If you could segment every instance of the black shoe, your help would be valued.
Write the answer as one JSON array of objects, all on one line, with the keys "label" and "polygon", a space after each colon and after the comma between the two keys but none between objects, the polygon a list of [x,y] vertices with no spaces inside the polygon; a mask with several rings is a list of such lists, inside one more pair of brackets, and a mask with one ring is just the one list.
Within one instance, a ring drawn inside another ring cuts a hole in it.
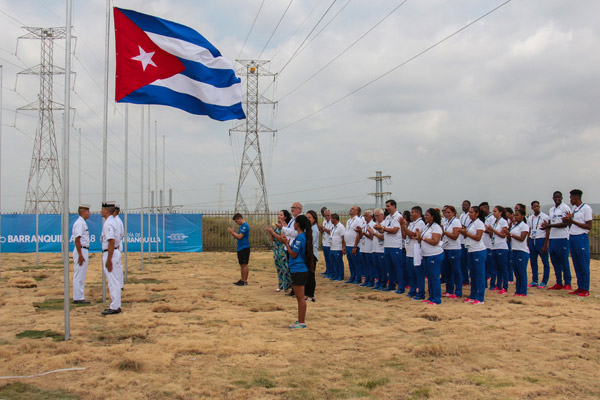
[{"label": "black shoe", "polygon": [[121,313],[121,308],[116,309],[118,310],[108,309],[105,310],[100,314],[105,315],[117,314]]},{"label": "black shoe", "polygon": [[74,299],[73,304],[91,304],[91,302],[90,301],[82,300],[75,300]]},{"label": "black shoe", "polygon": [[234,283],[234,285],[239,286],[248,286],[248,283],[244,281],[240,280],[238,282]]}]

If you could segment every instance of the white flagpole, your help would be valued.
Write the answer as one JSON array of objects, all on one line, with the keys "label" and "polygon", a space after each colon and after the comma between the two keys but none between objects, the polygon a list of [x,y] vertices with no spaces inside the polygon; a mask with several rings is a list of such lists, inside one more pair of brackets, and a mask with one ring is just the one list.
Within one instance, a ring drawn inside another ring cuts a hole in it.
[{"label": "white flagpole", "polygon": [[141,161],[140,172],[141,176],[140,183],[141,187],[140,194],[141,192],[140,215],[140,240],[141,271],[145,270],[144,269],[144,134],[145,136],[144,129],[145,120],[144,113],[144,108],[142,105],[141,110]]},{"label": "white flagpole", "polygon": [[155,203],[157,207],[155,209],[156,233],[156,250],[157,256],[159,251],[159,226],[158,205],[159,201],[158,200],[158,142],[157,137],[158,139],[157,126],[157,122],[155,119],[155,191],[156,201]]},{"label": "white flagpole", "polygon": [[149,263],[152,259],[151,251],[152,253],[151,242],[151,220],[152,208],[150,207],[151,203],[151,132],[150,105],[148,105],[147,125],[148,131],[148,160],[147,164],[148,172],[148,178],[147,182],[148,188],[148,205],[149,209],[148,218],[148,249]]},{"label": "white flagpole", "polygon": [[125,103],[125,152],[124,161],[125,165],[124,176],[124,201],[123,205],[124,211],[124,253],[125,257],[124,268],[124,279],[126,283],[128,280],[128,266],[127,262],[128,254],[128,122],[129,116],[128,103]]},{"label": "white flagpole", "polygon": [[69,155],[70,151],[69,147],[70,125],[70,92],[71,54],[71,20],[72,4],[71,0],[67,0],[66,5],[66,34],[65,57],[65,92],[63,134],[63,178],[62,185],[63,191],[62,206],[62,239],[64,270],[64,335],[65,341],[70,339],[70,315],[69,254]]},{"label": "white flagpole", "polygon": [[81,132],[81,128],[78,129],[79,135],[79,141],[78,146],[79,144],[78,159],[78,163],[79,167],[78,172],[78,204],[81,204],[81,157],[82,141]]},{"label": "white flagpole", "polygon": [[[109,68],[109,48],[110,26],[110,0],[106,0],[106,25],[105,48],[104,91],[104,98],[103,133],[103,154],[102,187],[102,202],[106,202],[107,188],[107,155],[108,105]],[[102,270],[102,299],[103,303],[106,302],[106,277],[103,268]]]},{"label": "white flagpole", "polygon": [[165,209],[164,205],[165,187],[165,135],[162,136],[163,140],[163,166],[161,200],[161,208],[163,220],[162,222],[163,230],[162,240],[163,248],[162,250],[164,254],[165,252]]}]

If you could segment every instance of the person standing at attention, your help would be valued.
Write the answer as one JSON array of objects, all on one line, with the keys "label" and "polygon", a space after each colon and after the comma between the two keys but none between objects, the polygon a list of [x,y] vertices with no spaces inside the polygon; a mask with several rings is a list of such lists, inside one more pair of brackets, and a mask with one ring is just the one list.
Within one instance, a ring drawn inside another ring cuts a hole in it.
[{"label": "person standing at attention", "polygon": [[573,264],[577,280],[578,289],[569,293],[575,295],[584,297],[589,296],[590,278],[590,263],[589,232],[592,228],[593,214],[590,206],[582,202],[582,191],[578,189],[573,189],[570,193],[570,202],[572,205],[572,212],[567,214],[566,221],[570,227],[570,247]]},{"label": "person standing at attention", "polygon": [[284,241],[289,257],[289,264],[292,280],[293,291],[297,299],[298,309],[298,318],[296,322],[288,327],[293,330],[306,328],[305,319],[306,311],[305,286],[308,280],[309,268],[314,269],[314,261],[312,237],[312,229],[308,218],[303,215],[299,215],[293,223],[297,233],[292,245],[285,237]]},{"label": "person standing at attention", "polygon": [[[538,200],[531,202],[531,208],[533,213],[527,220],[530,230],[530,234],[528,242],[530,254],[530,260],[532,276],[532,280],[528,287],[537,287],[541,289],[546,288],[549,278],[550,269],[548,251],[546,245],[546,231],[540,227],[545,223],[549,223],[549,217],[541,211],[540,204]],[[541,283],[539,283],[538,262],[538,254],[543,264],[543,273]]]},{"label": "person standing at attention", "polygon": [[237,255],[241,273],[241,279],[233,284],[237,286],[247,286],[248,284],[249,266],[248,268],[250,253],[250,247],[249,234],[250,230],[249,226],[245,221],[241,213],[236,213],[232,219],[239,227],[237,234],[232,227],[228,227],[227,231],[237,240]]},{"label": "person standing at attention", "polygon": [[332,276],[331,280],[343,281],[344,277],[344,273],[343,256],[346,252],[346,245],[344,237],[345,231],[344,225],[339,222],[340,216],[336,213],[331,214],[332,227],[330,235],[330,259],[332,271]]},{"label": "person standing at attention", "polygon": [[122,270],[120,266],[118,250],[115,248],[117,240],[115,226],[111,220],[115,205],[116,204],[107,202],[102,204],[101,215],[105,220],[102,229],[101,239],[102,247],[103,270],[107,279],[111,301],[109,308],[103,311],[101,315],[109,315],[121,313],[121,282],[119,276],[122,276]]},{"label": "person standing at attention", "polygon": [[454,206],[446,205],[444,209],[446,221],[443,227],[443,242],[442,247],[444,251],[444,261],[447,266],[448,273],[446,283],[446,291],[444,296],[454,300],[462,297],[462,284],[463,282],[461,270],[461,244],[459,238],[460,237],[459,231],[461,227],[461,223],[456,216],[456,210]]},{"label": "person standing at attention", "polygon": [[323,224],[318,228],[322,234],[322,242],[323,256],[325,263],[326,268],[324,272],[320,274],[323,276],[329,278],[333,275],[331,269],[331,264],[329,259],[330,249],[330,235],[333,224],[331,222],[331,211],[325,208],[322,212],[324,219]]},{"label": "person standing at attention", "polygon": [[460,233],[465,237],[465,242],[468,252],[468,261],[471,280],[471,292],[468,298],[463,301],[463,303],[471,303],[474,305],[479,305],[484,304],[486,277],[485,267],[486,263],[487,251],[482,239],[484,235],[485,227],[484,223],[479,219],[480,210],[478,206],[474,206],[469,209],[469,221],[466,227],[460,229]]},{"label": "person standing at attention", "polygon": [[360,216],[360,209],[358,206],[354,206],[349,210],[350,218],[347,220],[345,230],[346,256],[348,261],[350,273],[350,278],[344,283],[353,284],[359,284],[361,280],[360,273],[360,253],[358,247],[360,237],[355,229],[358,227],[362,228],[363,222]]},{"label": "person standing at attention", "polygon": [[306,235],[312,235],[312,248],[314,259],[313,265],[308,267],[309,275],[308,280],[305,286],[305,297],[307,301],[315,302],[316,278],[315,280],[316,265],[318,261],[319,255],[318,253],[319,243],[318,216],[314,210],[309,210],[306,214],[311,226],[311,230],[306,232]]},{"label": "person standing at attention", "polygon": [[571,275],[569,263],[569,225],[563,219],[571,213],[571,209],[562,202],[563,198],[561,191],[554,191],[553,196],[554,205],[549,211],[550,222],[543,222],[541,227],[547,231],[545,244],[548,249],[551,262],[554,268],[556,279],[556,284],[548,289],[551,290],[572,290],[571,283]]},{"label": "person standing at attention", "polygon": [[441,305],[441,282],[440,278],[442,265],[444,257],[442,246],[442,240],[443,230],[441,226],[441,218],[439,213],[435,208],[430,208],[425,213],[425,220],[426,226],[422,232],[417,231],[416,239],[420,244],[422,249],[424,269],[428,279],[428,290],[429,296],[426,303],[429,305]]},{"label": "person standing at attention", "polygon": [[400,221],[401,216],[397,209],[397,203],[391,199],[386,202],[386,208],[388,215],[382,225],[380,225],[380,233],[384,233],[384,250],[385,262],[388,278],[388,286],[381,290],[386,291],[395,291],[397,282],[399,284],[398,291],[404,292],[405,284],[405,279],[402,266],[402,255],[401,251],[402,247],[402,234],[400,230]]},{"label": "person standing at attention", "polygon": [[512,254],[514,270],[516,281],[516,291],[514,296],[527,297],[527,265],[529,258],[529,249],[527,245],[527,240],[529,233],[529,227],[525,221],[525,211],[521,207],[515,211],[515,223],[510,230],[510,236],[512,244]]},{"label": "person standing at attention", "polygon": [[372,257],[376,272],[377,284],[372,288],[376,290],[383,290],[387,281],[387,276],[385,267],[384,246],[384,234],[379,232],[380,227],[384,220],[384,211],[380,208],[376,208],[374,211],[375,220],[367,228],[373,238],[372,247]]},{"label": "person standing at attention", "polygon": [[486,262],[486,278],[485,285],[487,288],[487,279],[490,279],[491,282],[495,282],[496,278],[496,274],[493,266],[493,262],[491,254],[492,250],[492,234],[487,231],[489,226],[490,228],[495,220],[494,215],[490,212],[489,203],[487,202],[483,202],[479,205],[480,211],[480,218],[484,223],[486,227],[486,231],[483,236],[483,243],[485,246],[487,251]]},{"label": "person standing at attention", "polygon": [[73,286],[73,304],[90,304],[90,301],[85,301],[85,281],[89,258],[88,254],[90,241],[89,234],[89,230],[86,221],[90,217],[89,205],[85,204],[80,204],[78,210],[79,217],[75,222],[72,229],[72,236],[74,240],[74,246],[73,257],[74,263]]},{"label": "person standing at attention", "polygon": [[495,270],[495,275],[496,280],[492,279],[490,283],[490,290],[498,292],[498,294],[506,294],[508,291],[508,263],[509,253],[507,241],[507,237],[509,230],[505,208],[498,205],[493,210],[494,221],[492,226],[486,226],[486,231],[492,234],[492,249],[491,253],[492,261],[492,269]]},{"label": "person standing at attention", "polygon": [[[461,252],[461,273],[463,281],[463,286],[469,285],[469,272],[467,258],[468,252],[465,245],[465,238],[460,234]],[[466,227],[470,221],[468,213],[472,203],[468,200],[464,200],[462,203],[462,209],[463,213],[460,215],[459,219],[462,227]]]},{"label": "person standing at attention", "polygon": [[415,250],[419,253],[421,249],[417,240],[417,236],[424,231],[426,225],[422,217],[422,207],[416,206],[411,209],[410,216],[411,222],[409,223],[403,216],[400,222],[405,245],[404,245],[406,252],[406,262],[408,269],[409,281],[410,289],[407,295],[415,300],[425,300],[425,288],[424,290],[425,274],[424,266],[422,263],[421,254],[415,254]]}]

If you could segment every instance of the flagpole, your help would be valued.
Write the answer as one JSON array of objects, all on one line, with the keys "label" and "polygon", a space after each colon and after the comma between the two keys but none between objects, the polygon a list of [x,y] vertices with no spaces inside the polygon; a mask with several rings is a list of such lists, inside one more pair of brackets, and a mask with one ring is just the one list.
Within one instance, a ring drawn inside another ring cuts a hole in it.
[{"label": "flagpole", "polygon": [[157,122],[155,119],[155,193],[156,199],[155,203],[157,207],[155,209],[156,233],[156,250],[157,256],[159,251],[159,232],[158,227],[159,229],[158,206],[158,149],[158,143]]},{"label": "flagpole", "polygon": [[[109,75],[109,48],[110,26],[110,0],[106,0],[106,26],[105,47],[104,92],[104,102],[103,106],[104,110],[103,119],[103,152],[102,167],[103,165],[102,174],[102,202],[106,202],[107,188],[107,160],[108,112],[108,97]],[[104,268],[102,268],[102,300],[104,304],[106,301],[106,276],[104,272]],[[104,219],[102,223],[104,225]]]},{"label": "flagpole", "polygon": [[1,275],[1,263],[2,259],[1,246],[1,222],[2,210],[1,206],[2,192],[2,95],[3,91],[2,87],[3,79],[3,67],[4,66],[0,65],[0,277]]},{"label": "flagpole", "polygon": [[82,144],[81,139],[82,141],[81,132],[81,128],[78,129],[79,134],[78,139],[79,137],[78,146],[79,144],[78,159],[78,163],[79,167],[78,172],[78,204],[81,204],[81,154]]},{"label": "flagpole", "polygon": [[65,76],[65,92],[63,134],[63,178],[62,187],[63,191],[62,230],[62,239],[64,270],[64,337],[65,341],[70,339],[70,309],[69,276],[69,177],[69,154],[70,118],[70,94],[71,52],[71,20],[72,4],[71,0],[67,0],[66,5],[66,23]]},{"label": "flagpole", "polygon": [[148,218],[148,250],[149,262],[153,261],[151,253],[152,252],[151,243],[151,219],[152,209],[150,208],[151,202],[151,132],[150,105],[148,105],[147,125],[148,131],[148,160],[147,164],[148,172],[148,205],[149,209]]},{"label": "flagpole", "polygon": [[144,269],[144,134],[145,136],[144,129],[145,118],[144,115],[144,108],[142,105],[141,110],[141,158],[140,175],[141,173],[140,184],[141,188],[140,192],[141,196],[140,211],[140,241],[141,271],[145,270]]},{"label": "flagpole", "polygon": [[161,204],[161,208],[163,220],[162,222],[163,230],[162,240],[163,248],[162,250],[164,254],[165,252],[165,209],[164,205],[165,187],[165,156],[166,158],[165,151],[165,135],[162,135],[163,141],[163,168],[162,181]]},{"label": "flagpole", "polygon": [[125,257],[124,264],[124,278],[125,282],[128,282],[128,263],[127,265],[128,257],[128,125],[129,113],[128,102],[125,105],[125,137],[124,176],[124,199],[123,203],[124,209],[124,253]]}]

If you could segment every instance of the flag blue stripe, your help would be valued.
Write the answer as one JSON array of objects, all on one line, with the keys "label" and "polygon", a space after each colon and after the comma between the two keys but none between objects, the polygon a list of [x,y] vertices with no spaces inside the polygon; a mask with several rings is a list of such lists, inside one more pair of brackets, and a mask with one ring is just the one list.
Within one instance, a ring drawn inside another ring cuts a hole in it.
[{"label": "flag blue stripe", "polygon": [[206,83],[218,88],[225,88],[241,82],[241,79],[236,76],[234,71],[229,69],[216,69],[210,68],[201,63],[179,58],[180,61],[184,64],[185,70],[181,74],[200,82]]},{"label": "flag blue stripe", "polygon": [[178,108],[192,114],[201,115],[206,115],[215,120],[224,121],[245,118],[245,114],[242,108],[241,102],[230,106],[222,106],[210,104],[203,102],[197,98],[184,93],[180,93],[164,87],[151,85],[147,85],[133,92],[118,102],[141,104],[155,104],[169,106]]},{"label": "flag blue stripe", "polygon": [[207,49],[215,57],[221,56],[221,53],[211,43],[195,30],[186,26],[170,21],[137,12],[136,11],[118,8],[124,14],[134,23],[144,31],[179,39],[198,45]]}]

